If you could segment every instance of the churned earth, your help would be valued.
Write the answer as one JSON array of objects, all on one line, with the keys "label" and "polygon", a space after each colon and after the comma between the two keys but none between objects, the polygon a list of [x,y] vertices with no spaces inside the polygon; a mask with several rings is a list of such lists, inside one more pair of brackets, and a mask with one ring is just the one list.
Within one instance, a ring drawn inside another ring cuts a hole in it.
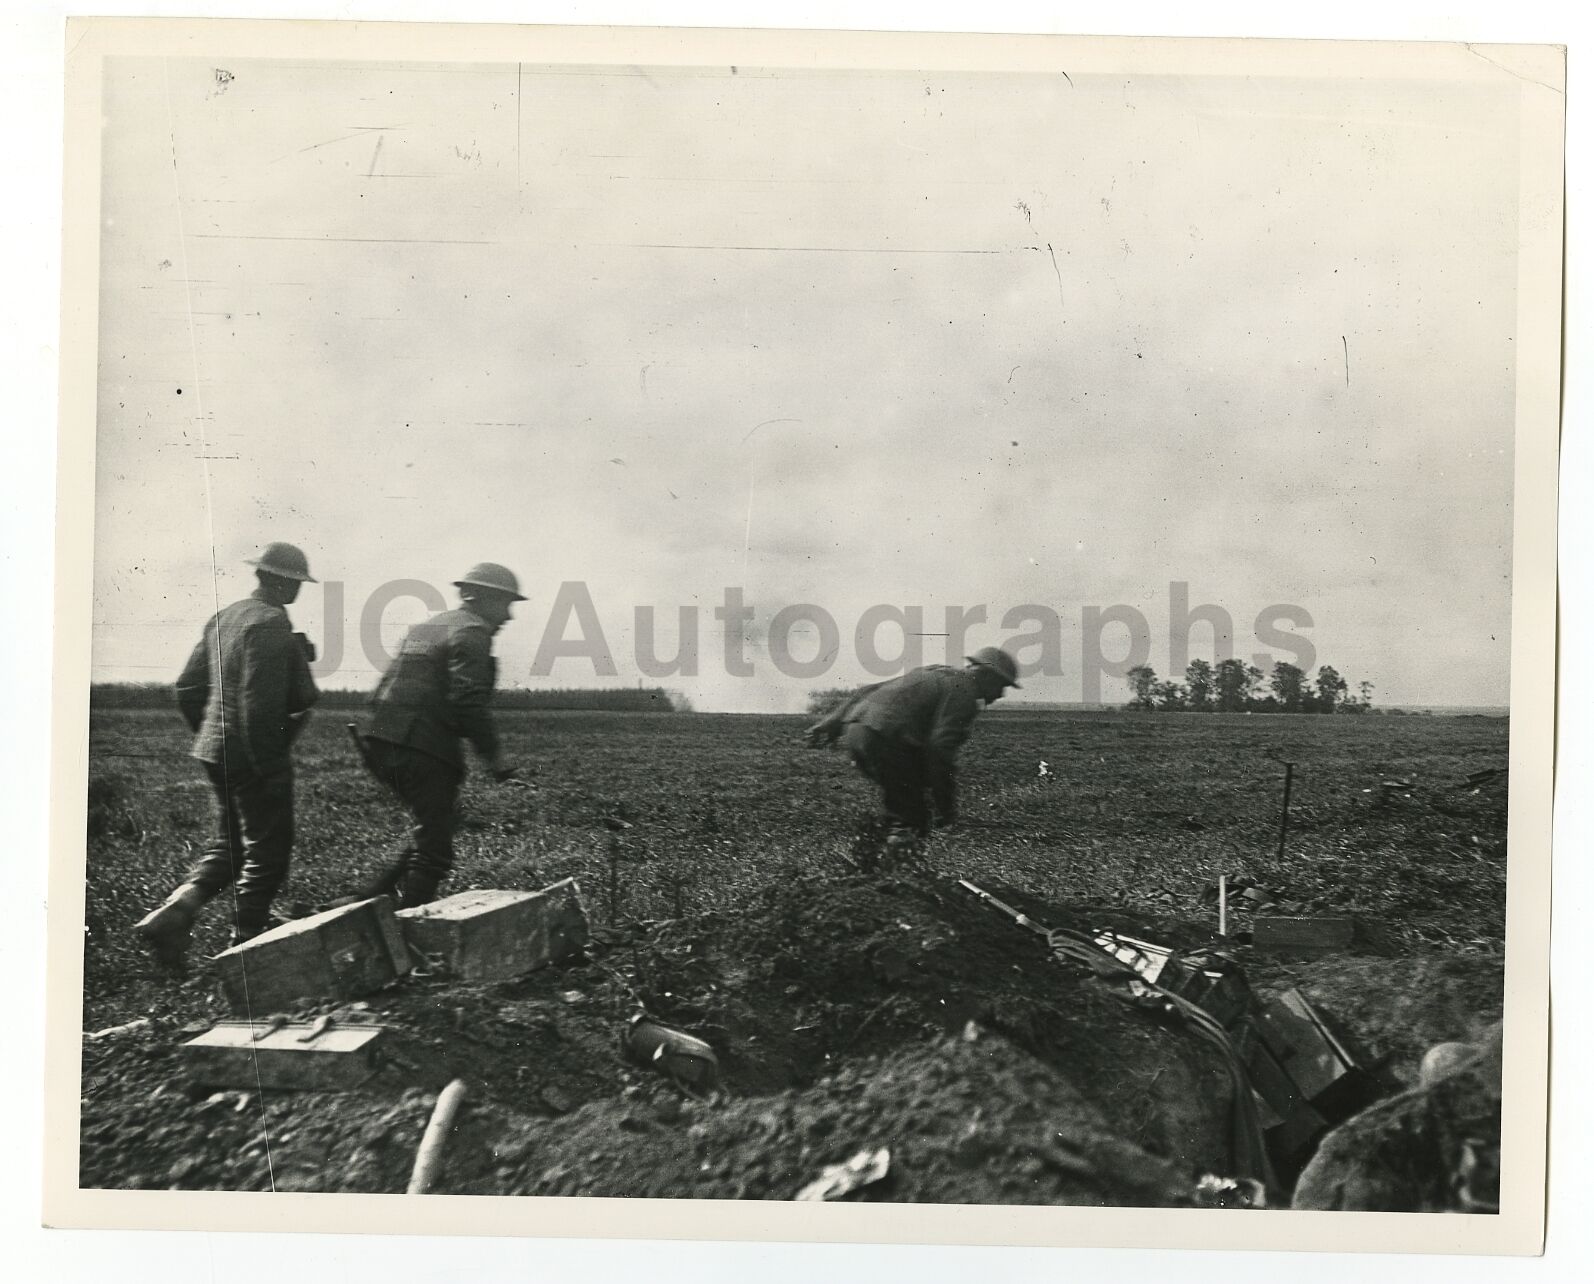
[{"label": "churned earth", "polygon": [[[147,1025],[83,1043],[81,1183],[88,1187],[401,1192],[438,1091],[457,1077],[468,1090],[437,1189],[461,1193],[790,1199],[831,1165],[886,1147],[888,1175],[851,1197],[905,1201],[1163,1206],[1190,1202],[1203,1174],[1231,1175],[1228,1077],[1214,1051],[1112,993],[955,885],[967,876],[1051,926],[1118,930],[1183,948],[1209,941],[1217,924],[1208,889],[1218,872],[1266,885],[1274,898],[1304,912],[1353,913],[1364,926],[1347,954],[1294,963],[1239,950],[1256,991],[1296,988],[1326,1009],[1403,1085],[1433,1042],[1478,1038],[1501,1013],[1504,787],[1457,788],[1470,771],[1504,764],[1505,723],[1495,720],[1011,716],[983,719],[965,776],[967,827],[933,843],[924,870],[864,875],[845,860],[869,796],[840,757],[791,748],[801,720],[655,715],[530,718],[511,724],[510,739],[544,769],[534,804],[472,784],[455,890],[580,879],[595,937],[585,956],[513,981],[477,986],[411,976],[355,1005],[300,1009],[388,1027],[386,1064],[350,1093],[217,1092],[185,1082],[177,1045],[224,1013],[204,954],[221,946],[219,922],[201,929],[193,974],[179,982],[156,973],[128,942],[126,928],[182,871],[184,848],[203,839],[203,801],[178,733],[152,714],[98,714],[91,753],[85,1030],[146,1018]],[[334,727],[314,727],[301,757],[301,850],[283,905],[311,908],[375,867],[402,826],[391,803],[340,754]],[[639,1009],[709,1042],[720,1058],[720,1089],[695,1093],[624,1056],[620,1037]],[[1297,766],[1297,824],[1285,861],[1276,859],[1277,781],[1269,756],[1283,739]],[[1230,928],[1243,943],[1249,914],[1237,904]]]}]

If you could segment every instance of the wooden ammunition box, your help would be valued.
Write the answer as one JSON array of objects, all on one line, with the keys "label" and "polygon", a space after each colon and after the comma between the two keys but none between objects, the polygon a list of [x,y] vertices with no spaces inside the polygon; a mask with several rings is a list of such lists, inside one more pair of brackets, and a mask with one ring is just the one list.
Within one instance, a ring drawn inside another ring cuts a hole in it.
[{"label": "wooden ammunition box", "polygon": [[1288,917],[1259,915],[1253,919],[1253,946],[1257,951],[1275,955],[1313,958],[1350,949],[1355,935],[1353,919],[1341,917]]},{"label": "wooden ammunition box", "polygon": [[206,1086],[321,1091],[341,1091],[358,1087],[377,1071],[384,1029],[373,1025],[331,1026],[320,1031],[314,1022],[288,1023],[274,1029],[260,1021],[222,1021],[210,1030],[180,1046],[180,1058],[186,1074],[195,1083]]},{"label": "wooden ammunition box", "polygon": [[348,1000],[378,990],[410,971],[410,958],[388,897],[376,897],[285,924],[216,956],[224,997],[233,1012],[247,1017],[281,1011],[304,999]]},{"label": "wooden ammunition box", "polygon": [[406,942],[442,974],[462,980],[485,981],[515,977],[559,961],[579,951],[588,942],[587,922],[575,880],[567,879],[536,893],[520,890],[471,890],[419,907],[399,911],[396,917]]}]

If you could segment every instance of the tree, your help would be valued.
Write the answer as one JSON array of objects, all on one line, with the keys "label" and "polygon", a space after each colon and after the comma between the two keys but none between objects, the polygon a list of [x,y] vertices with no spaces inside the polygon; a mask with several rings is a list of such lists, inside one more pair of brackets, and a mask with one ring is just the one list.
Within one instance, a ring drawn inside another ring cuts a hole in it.
[{"label": "tree", "polygon": [[1141,664],[1133,667],[1127,672],[1126,677],[1130,685],[1133,695],[1127,706],[1132,709],[1147,710],[1155,708],[1155,695],[1158,677],[1150,666]]},{"label": "tree", "polygon": [[1156,707],[1163,711],[1182,711],[1188,708],[1188,693],[1182,684],[1172,681],[1157,682],[1155,689]]},{"label": "tree", "polygon": [[1305,673],[1296,665],[1280,661],[1274,664],[1269,685],[1281,709],[1286,712],[1298,712],[1302,710],[1305,687]]},{"label": "tree", "polygon": [[1210,711],[1214,704],[1216,689],[1214,671],[1210,662],[1200,658],[1190,661],[1185,673],[1188,707],[1194,711]]},{"label": "tree", "polygon": [[1316,679],[1318,711],[1333,714],[1348,690],[1348,683],[1332,666],[1324,665],[1319,668]]},{"label": "tree", "polygon": [[1254,665],[1246,665],[1245,670],[1245,705],[1248,706],[1260,698],[1265,676],[1262,670]]},{"label": "tree", "polygon": [[1358,685],[1360,693],[1360,702],[1363,709],[1370,709],[1372,704],[1372,693],[1375,685],[1370,681],[1363,680]]},{"label": "tree", "polygon": [[1234,712],[1243,710],[1248,703],[1252,682],[1251,673],[1256,672],[1239,659],[1231,658],[1222,661],[1215,667],[1214,678],[1217,707],[1219,711]]}]

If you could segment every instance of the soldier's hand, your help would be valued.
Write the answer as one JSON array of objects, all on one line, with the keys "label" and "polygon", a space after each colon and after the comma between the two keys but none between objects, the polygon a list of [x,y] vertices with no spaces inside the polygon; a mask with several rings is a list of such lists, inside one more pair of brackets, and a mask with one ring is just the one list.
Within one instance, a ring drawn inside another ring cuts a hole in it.
[{"label": "soldier's hand", "polygon": [[839,734],[839,727],[834,723],[827,720],[812,725],[805,731],[805,739],[807,747],[814,748],[821,748],[833,745]]}]

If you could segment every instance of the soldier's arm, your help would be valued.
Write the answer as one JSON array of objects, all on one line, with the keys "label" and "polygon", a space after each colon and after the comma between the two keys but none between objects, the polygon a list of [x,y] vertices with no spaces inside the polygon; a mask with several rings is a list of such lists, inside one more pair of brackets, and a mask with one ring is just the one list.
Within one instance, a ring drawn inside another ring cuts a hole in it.
[{"label": "soldier's arm", "polygon": [[955,823],[957,815],[956,763],[958,752],[969,737],[978,707],[975,697],[961,682],[947,689],[937,708],[935,720],[926,749],[929,771],[929,783],[938,821],[943,825]]},{"label": "soldier's arm", "polygon": [[281,764],[292,738],[289,713],[290,670],[298,649],[285,616],[249,625],[238,640],[242,660],[238,694],[240,726],[248,765],[259,772]]},{"label": "soldier's arm", "polygon": [[836,707],[805,730],[805,736],[809,747],[826,747],[833,744],[839,736],[848,715],[865,696],[881,687],[885,683],[877,683],[861,687],[839,702]]},{"label": "soldier's arm", "polygon": [[468,741],[496,775],[505,770],[500,743],[489,707],[496,677],[488,636],[481,629],[466,629],[451,638],[448,654],[448,702],[455,730]]},{"label": "soldier's arm", "polygon": [[211,632],[208,625],[203,636],[190,655],[176,682],[176,696],[179,709],[191,731],[197,732],[202,723],[210,692],[210,666]]},{"label": "soldier's arm", "polygon": [[290,650],[288,691],[286,707],[290,741],[298,737],[308,723],[311,709],[319,698],[319,692],[309,667],[315,658],[315,647],[304,634],[295,632],[291,635],[294,645]]}]

